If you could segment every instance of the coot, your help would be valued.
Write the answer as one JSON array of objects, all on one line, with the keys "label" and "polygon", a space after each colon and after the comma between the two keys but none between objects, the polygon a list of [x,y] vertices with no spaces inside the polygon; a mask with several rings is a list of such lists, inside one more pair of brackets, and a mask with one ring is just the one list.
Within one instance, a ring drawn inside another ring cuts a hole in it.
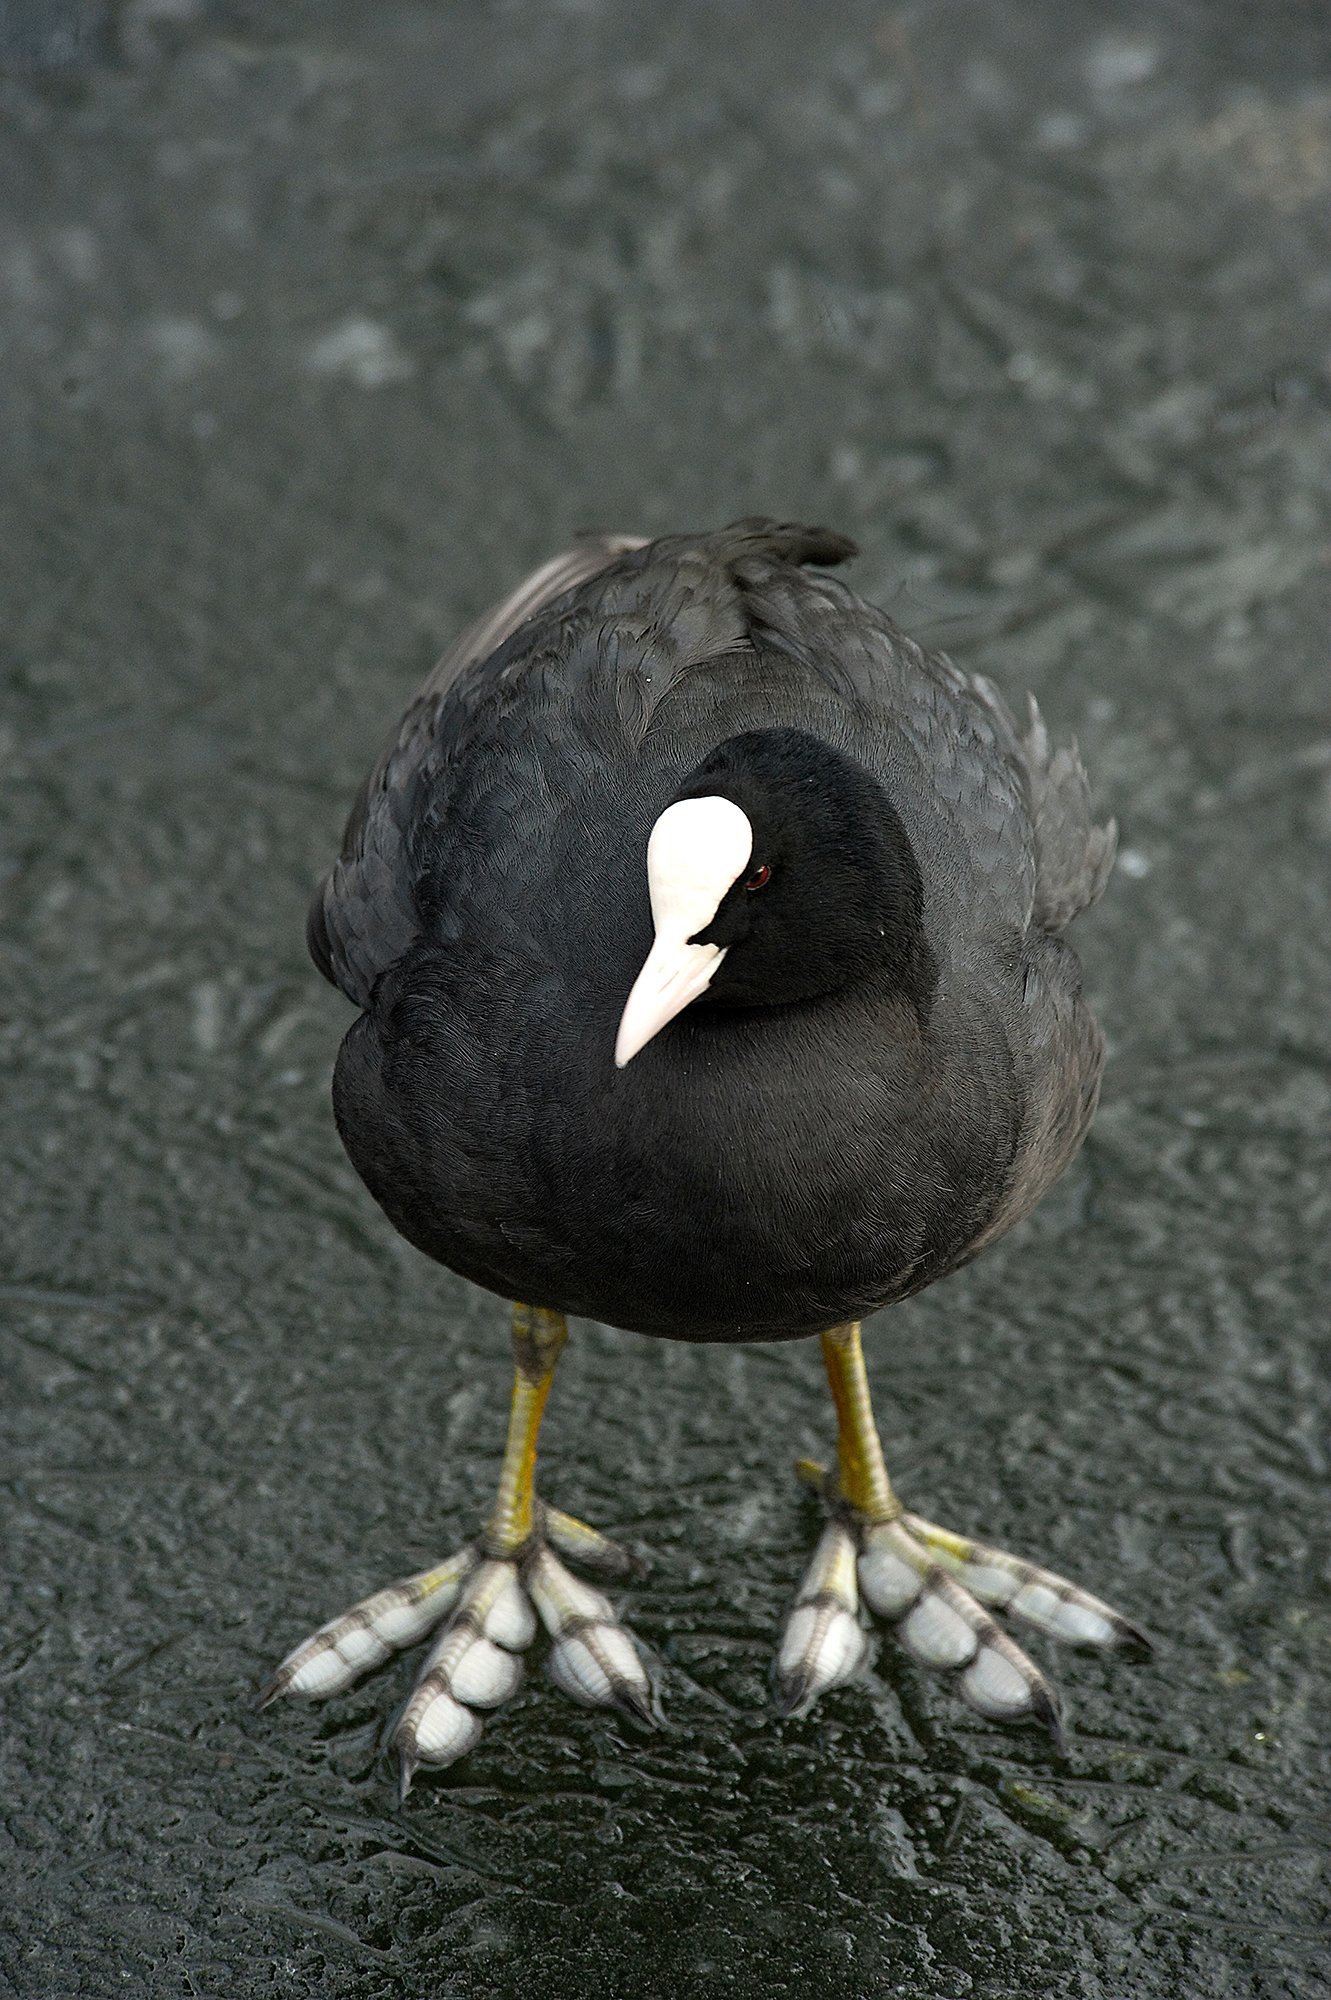
[{"label": "coot", "polygon": [[515,1387],[498,1497],[479,1537],[458,1554],[365,1600],[293,1651],[264,1692],[328,1695],[432,1629],[439,1633],[394,1736],[405,1790],[417,1765],[448,1765],[478,1740],[480,1711],[511,1694],[539,1621],[550,1635],[549,1671],[575,1697],[653,1720],[656,1698],[633,1641],[606,1598],[566,1564],[623,1572],[624,1551],[533,1493],[536,1434],[570,1313],[668,1339],[729,1343],[820,1336],[838,1419],[837,1468],[800,1467],[825,1500],[827,1523],[782,1635],[775,1674],[781,1706],[798,1711],[861,1665],[865,1609],[887,1619],[916,1661],[955,1674],[962,1695],[987,1718],[1059,1720],[1049,1684],[990,1615],[995,1606],[1058,1638],[1110,1649],[1144,1644],[1135,1626],[1064,1579],[903,1511],[884,1468],[860,1347],[862,1317],[954,1270],[1029,1211],[1078,1151],[1096,1105],[1104,1048],[1063,929],[1101,894],[1113,862],[1114,827],[1094,825],[1076,748],[1052,749],[1035,705],[1020,729],[990,683],[926,652],[822,569],[854,553],[849,540],[823,529],[752,519],[703,536],[593,538],[549,562],[451,648],[411,704],[354,805],[339,858],[314,899],[308,931],[314,961],[360,1010],[336,1062],[334,1113],[351,1160],[397,1229],[431,1258],[514,1301]]}]

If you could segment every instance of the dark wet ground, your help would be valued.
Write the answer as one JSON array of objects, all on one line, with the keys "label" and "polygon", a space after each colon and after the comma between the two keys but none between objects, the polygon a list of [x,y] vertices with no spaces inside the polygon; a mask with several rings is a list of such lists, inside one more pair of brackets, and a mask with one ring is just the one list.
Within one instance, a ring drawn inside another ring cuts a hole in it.
[{"label": "dark wet ground", "polygon": [[[19,1995],[398,1996],[1298,1996],[1327,1990],[1327,1304],[1331,799],[1331,34],[1323,6],[669,5],[9,4],[0,166],[4,435],[4,1405],[0,1986]],[[891,1463],[911,1505],[1066,1567],[1161,1635],[1151,1665],[1059,1660],[1075,1733],[1066,1763],[1034,1735],[985,1726],[883,1646],[869,1680],[786,1725],[763,1712],[771,1640],[815,1526],[788,1468],[832,1428],[814,1349],[698,1351],[582,1328],[547,1426],[547,1490],[655,1553],[630,1615],[662,1660],[671,1731],[645,1743],[535,1682],[464,1767],[395,1808],[375,1731],[410,1679],[405,1661],[329,1708],[251,1712],[250,1693],[287,1645],[353,1595],[456,1545],[489,1499],[508,1383],[504,1310],[396,1242],[338,1150],[326,1085],[347,1010],[303,958],[303,907],[372,747],[446,639],[573,528],[705,526],[754,509],[828,520],[862,538],[856,581],[906,623],[1077,730],[1126,848],[1108,898],[1077,936],[1114,1048],[1104,1108],[1082,1162],[1033,1220],[963,1274],[871,1327],[871,1361]]]}]

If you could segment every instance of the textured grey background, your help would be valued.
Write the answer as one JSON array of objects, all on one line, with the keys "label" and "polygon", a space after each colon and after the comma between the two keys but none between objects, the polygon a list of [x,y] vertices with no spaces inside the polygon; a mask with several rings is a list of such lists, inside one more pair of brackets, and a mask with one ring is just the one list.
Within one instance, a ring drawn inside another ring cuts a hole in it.
[{"label": "textured grey background", "polygon": [[[407,0],[44,4],[0,4],[4,759],[3,1542],[0,1987],[19,1995],[548,1996],[1287,1996],[1325,1991],[1329,1584],[1326,1543],[1331,713],[1331,51],[1325,6],[958,4],[407,5]],[[1076,1734],[1065,1764],[1037,1736],[986,1727],[884,1646],[867,1682],[782,1725],[762,1705],[773,1634],[815,1527],[788,1466],[832,1430],[815,1350],[694,1351],[581,1328],[551,1405],[545,1488],[655,1554],[630,1616],[662,1660],[671,1731],[645,1744],[534,1681],[463,1768],[396,1807],[375,1744],[410,1663],[327,1708],[252,1713],[250,1691],[289,1643],[351,1596],[454,1546],[489,1501],[508,1377],[504,1310],[399,1245],[341,1157],[326,1098],[345,1009],[303,960],[303,904],[374,746],[443,641],[576,526],[699,527],[759,508],[833,522],[863,539],[855,580],[906,623],[1077,731],[1127,850],[1106,902],[1076,934],[1114,1046],[1105,1106],[1082,1162],[1034,1219],[971,1269],[870,1328],[888,1460],[912,1505],[1068,1568],[1162,1635],[1149,1666],[1058,1660]]]}]

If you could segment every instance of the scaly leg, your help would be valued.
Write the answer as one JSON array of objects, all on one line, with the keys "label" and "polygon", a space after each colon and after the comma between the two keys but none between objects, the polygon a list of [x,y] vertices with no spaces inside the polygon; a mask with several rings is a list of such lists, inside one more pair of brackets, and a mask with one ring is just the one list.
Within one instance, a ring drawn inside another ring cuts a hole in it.
[{"label": "scaly leg", "polygon": [[822,1337],[823,1354],[838,1418],[837,1473],[803,1460],[796,1471],[828,1500],[831,1515],[784,1629],[776,1669],[778,1699],[786,1713],[803,1712],[825,1691],[854,1677],[866,1650],[859,1603],[891,1622],[908,1653],[922,1665],[959,1674],[959,1691],[972,1707],[992,1721],[1036,1717],[1061,1744],[1057,1703],[1047,1680],[983,1607],[1000,1608],[1058,1639],[1106,1649],[1148,1647],[1144,1634],[1108,1606],[1051,1572],[935,1526],[904,1510],[888,1480],[865,1373],[858,1322],[834,1328]]},{"label": "scaly leg", "polygon": [[259,1697],[261,1707],[286,1692],[320,1697],[341,1692],[392,1654],[442,1626],[392,1738],[400,1760],[403,1798],[418,1766],[444,1767],[473,1748],[482,1731],[475,1710],[496,1707],[511,1696],[521,1677],[521,1655],[533,1639],[539,1618],[552,1640],[548,1671],[559,1687],[587,1705],[614,1705],[641,1722],[656,1720],[651,1687],[633,1642],[605,1597],[572,1575],[559,1554],[621,1577],[635,1566],[628,1554],[593,1528],[541,1502],[533,1491],[537,1436],[558,1359],[568,1337],[563,1315],[515,1304],[513,1311],[514,1380],[507,1442],[494,1506],[478,1540],[444,1562],[383,1589],[319,1629],[285,1659]]}]

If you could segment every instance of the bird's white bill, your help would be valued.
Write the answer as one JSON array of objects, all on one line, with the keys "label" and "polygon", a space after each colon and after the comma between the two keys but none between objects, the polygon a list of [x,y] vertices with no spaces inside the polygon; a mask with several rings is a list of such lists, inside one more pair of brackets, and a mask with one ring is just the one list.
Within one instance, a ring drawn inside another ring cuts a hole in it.
[{"label": "bird's white bill", "polygon": [[656,935],[654,945],[630,993],[619,1026],[615,1054],[616,1066],[623,1067],[663,1026],[706,989],[724,956],[725,947],[688,942],[711,925],[721,902],[751,858],[754,832],[746,814],[732,801],[721,796],[704,796],[675,802],[660,815],[649,838],[646,860],[649,892]]},{"label": "bird's white bill", "polygon": [[705,991],[725,954],[725,948],[710,944],[691,944],[679,938],[658,937],[631,990],[620,1021],[615,1048],[615,1065],[622,1068],[674,1017]]}]

